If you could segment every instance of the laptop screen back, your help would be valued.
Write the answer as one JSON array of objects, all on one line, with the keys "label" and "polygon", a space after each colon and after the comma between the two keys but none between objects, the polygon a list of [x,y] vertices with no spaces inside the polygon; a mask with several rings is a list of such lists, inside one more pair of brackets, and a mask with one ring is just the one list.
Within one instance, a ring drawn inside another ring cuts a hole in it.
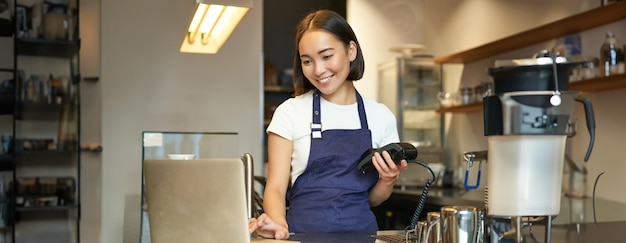
[{"label": "laptop screen back", "polygon": [[250,237],[247,227],[247,213],[243,162],[239,159],[199,159],[195,160],[144,160],[145,191],[148,211],[151,239],[153,243],[191,242],[250,242]]}]

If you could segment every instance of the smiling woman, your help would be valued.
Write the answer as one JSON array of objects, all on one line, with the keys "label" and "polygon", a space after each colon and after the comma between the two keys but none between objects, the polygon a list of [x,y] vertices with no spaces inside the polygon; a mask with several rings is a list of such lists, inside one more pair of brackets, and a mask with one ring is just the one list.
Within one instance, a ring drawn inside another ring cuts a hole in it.
[{"label": "smiling woman", "polygon": [[[360,173],[357,165],[363,153],[370,149],[399,141],[395,117],[386,106],[361,96],[354,86],[354,81],[361,80],[364,70],[364,62],[359,43],[351,27],[343,17],[333,11],[321,10],[309,14],[297,25],[293,66],[294,70],[295,97],[284,102],[276,110],[268,127],[268,174],[263,205],[265,213],[255,219],[250,219],[250,229],[265,237],[281,239],[289,238],[289,233],[326,232],[375,232],[379,228],[370,207],[379,205],[389,197],[398,174],[407,168],[407,163],[403,160],[397,166],[387,152],[373,154],[372,159],[375,170],[371,173]],[[289,184],[293,184],[289,196],[289,210],[286,210],[285,197]]]}]

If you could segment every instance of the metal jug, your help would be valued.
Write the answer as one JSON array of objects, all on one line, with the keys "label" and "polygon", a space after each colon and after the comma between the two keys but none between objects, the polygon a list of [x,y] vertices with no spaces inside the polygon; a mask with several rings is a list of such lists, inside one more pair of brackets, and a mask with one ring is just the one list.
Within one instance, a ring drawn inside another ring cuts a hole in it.
[{"label": "metal jug", "polygon": [[440,217],[441,231],[442,243],[481,243],[484,241],[483,234],[484,228],[482,211],[470,206],[447,206],[441,208]]}]

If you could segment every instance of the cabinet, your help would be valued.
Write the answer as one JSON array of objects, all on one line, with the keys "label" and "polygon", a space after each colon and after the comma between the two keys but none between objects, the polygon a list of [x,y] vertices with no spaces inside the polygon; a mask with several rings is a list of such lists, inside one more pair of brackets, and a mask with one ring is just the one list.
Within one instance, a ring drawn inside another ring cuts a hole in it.
[{"label": "cabinet", "polygon": [[439,105],[437,96],[441,89],[441,81],[438,68],[434,64],[432,56],[425,55],[423,56],[401,57],[394,58],[378,65],[378,84],[379,98],[380,102],[386,105],[394,114],[397,120],[397,125],[401,141],[411,143],[419,147],[441,147],[442,124],[441,115],[435,112]]},{"label": "cabinet", "polygon": [[[626,1],[621,1],[610,5],[601,7],[546,24],[527,31],[521,32],[511,36],[464,51],[441,57],[435,59],[435,63],[441,64],[452,63],[468,63],[512,50],[571,34],[576,33],[620,20],[626,19]],[[626,75],[622,74],[608,77],[600,77],[588,80],[579,81],[570,83],[569,89],[587,92],[595,92],[626,88]],[[455,112],[473,112],[482,111],[482,104],[471,104],[463,106],[442,108],[437,110],[438,113]]]},{"label": "cabinet", "polygon": [[[432,56],[426,55],[413,55],[409,57],[395,57],[378,65],[378,99],[390,109],[396,118],[400,141],[410,143],[417,147],[419,152],[419,160],[428,163],[444,163],[443,136],[443,116],[435,111],[439,106],[438,94],[442,87],[439,68],[433,61]],[[431,175],[419,165],[410,163],[406,172],[399,174],[397,185],[402,186],[422,186]]]},{"label": "cabinet", "polygon": [[[79,59],[80,41],[78,37],[78,7],[76,1],[71,1],[67,4],[55,4],[43,3],[39,6],[16,0],[12,18],[15,24],[7,36],[2,37],[2,48],[12,50],[1,54],[2,85],[0,103],[0,128],[2,132],[2,155],[0,156],[1,180],[0,214],[1,242],[79,242],[80,202],[80,128]],[[66,28],[53,32],[51,25],[59,23]],[[48,26],[46,31],[38,31],[37,26]]]}]

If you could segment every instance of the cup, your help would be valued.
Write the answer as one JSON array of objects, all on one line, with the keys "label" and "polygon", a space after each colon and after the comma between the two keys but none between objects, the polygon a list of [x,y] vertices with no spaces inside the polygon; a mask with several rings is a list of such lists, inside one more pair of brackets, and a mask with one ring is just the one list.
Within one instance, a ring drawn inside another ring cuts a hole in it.
[{"label": "cup", "polygon": [[441,237],[440,216],[440,212],[428,212],[426,218],[427,225],[429,226],[429,233],[427,238],[427,242],[430,243],[437,243],[441,242]]},{"label": "cup", "polygon": [[437,96],[437,97],[440,102],[441,107],[449,107],[458,105],[457,96],[457,94],[456,93],[444,92],[439,92]]},{"label": "cup", "polygon": [[415,241],[418,243],[428,243],[429,233],[429,226],[427,222],[423,221],[418,221],[416,227],[417,240]]},{"label": "cup", "polygon": [[481,217],[482,212],[475,207],[467,206],[446,206],[441,208],[440,213],[441,235],[443,243],[478,243],[482,241],[481,233],[483,229]]}]

